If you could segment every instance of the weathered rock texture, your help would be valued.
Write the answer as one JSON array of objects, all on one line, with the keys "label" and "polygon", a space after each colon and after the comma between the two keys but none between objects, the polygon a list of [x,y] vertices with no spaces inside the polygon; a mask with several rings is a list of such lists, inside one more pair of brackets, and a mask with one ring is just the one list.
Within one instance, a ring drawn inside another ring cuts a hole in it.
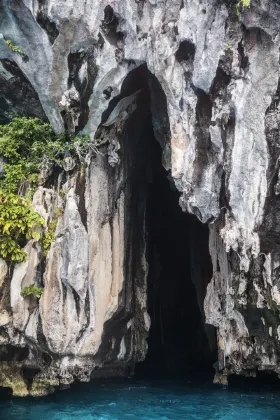
[{"label": "weathered rock texture", "polygon": [[[181,195],[180,204],[183,210],[195,214],[202,223],[209,223],[213,274],[204,303],[206,322],[216,327],[218,346],[218,374],[226,376],[232,373],[253,375],[258,369],[279,372],[280,342],[280,248],[278,236],[280,232],[279,205],[279,42],[280,2],[273,0],[252,0],[252,6],[237,18],[234,1],[210,0],[106,0],[0,0],[0,108],[5,114],[34,115],[48,119],[57,133],[66,130],[87,133],[100,144],[99,152],[86,167],[62,173],[37,190],[33,205],[47,220],[55,217],[55,207],[62,209],[54,241],[44,264],[39,244],[31,242],[25,246],[30,258],[9,272],[4,262],[0,264],[1,322],[0,344],[3,349],[0,376],[0,385],[11,387],[16,395],[38,395],[51,391],[52,387],[71,383],[75,379],[88,381],[92,373],[122,374],[145,357],[149,320],[147,309],[146,282],[148,268],[145,256],[145,184],[134,173],[145,173],[145,160],[139,158],[145,145],[142,129],[146,110],[151,109],[154,133],[162,148],[164,167],[169,170]],[[39,302],[20,297],[21,288],[33,282],[44,286],[44,292]],[[145,83],[149,85],[152,104],[139,106]],[[129,83],[129,74],[140,66],[146,69],[138,80]],[[24,56],[14,53],[4,41],[10,39],[24,51]]]}]

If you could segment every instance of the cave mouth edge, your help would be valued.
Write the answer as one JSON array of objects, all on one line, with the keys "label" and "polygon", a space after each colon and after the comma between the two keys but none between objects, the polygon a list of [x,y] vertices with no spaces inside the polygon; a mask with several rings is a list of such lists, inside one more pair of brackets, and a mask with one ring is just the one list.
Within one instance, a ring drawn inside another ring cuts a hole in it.
[{"label": "cave mouth edge", "polygon": [[[147,341],[148,348],[144,362],[136,364],[136,375],[183,376],[194,370],[210,370],[213,374],[212,367],[217,360],[216,332],[214,327],[206,324],[203,305],[207,287],[212,277],[212,265],[209,250],[209,232],[208,225],[202,223],[193,215],[183,212],[179,204],[180,194],[176,188],[168,167],[168,149],[170,152],[170,135],[166,96],[156,77],[148,70],[145,64],[129,73],[123,84],[120,98],[139,91],[136,111],[129,117],[122,147],[125,155],[127,176],[130,181],[130,203],[127,208],[129,237],[128,244],[136,244],[141,242],[141,234],[144,229],[146,259],[148,264],[147,285],[147,303],[151,324]],[[139,255],[135,255],[128,261],[139,261]]]}]

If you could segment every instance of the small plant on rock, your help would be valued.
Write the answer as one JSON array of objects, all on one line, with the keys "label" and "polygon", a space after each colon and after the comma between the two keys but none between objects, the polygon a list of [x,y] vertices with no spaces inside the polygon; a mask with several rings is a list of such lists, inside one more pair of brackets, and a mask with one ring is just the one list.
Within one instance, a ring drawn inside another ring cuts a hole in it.
[{"label": "small plant on rock", "polygon": [[40,287],[36,287],[35,284],[31,284],[31,285],[24,287],[21,292],[21,296],[25,298],[25,297],[32,296],[39,299],[41,296],[44,290],[44,289]]},{"label": "small plant on rock", "polygon": [[25,56],[25,55],[21,48],[13,43],[11,40],[7,40],[5,41],[8,47],[14,52],[23,56]]},{"label": "small plant on rock", "polygon": [[236,6],[235,5],[236,9],[236,12],[239,20],[240,16],[241,9],[248,8],[251,6],[251,0],[238,0]]},{"label": "small plant on rock", "polygon": [[227,41],[226,47],[225,49],[227,50],[225,51],[232,50],[232,45],[230,41],[228,43]]},{"label": "small plant on rock", "polygon": [[42,247],[43,255],[46,256],[49,250],[52,243],[55,239],[55,233],[58,220],[58,219],[56,216],[49,224],[47,230],[44,232],[42,242]]}]

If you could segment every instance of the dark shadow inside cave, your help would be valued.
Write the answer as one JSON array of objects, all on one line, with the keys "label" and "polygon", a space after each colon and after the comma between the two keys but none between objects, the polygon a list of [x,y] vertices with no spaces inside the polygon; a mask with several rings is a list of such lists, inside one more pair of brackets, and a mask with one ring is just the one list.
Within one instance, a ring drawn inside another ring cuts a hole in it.
[{"label": "dark shadow inside cave", "polygon": [[[148,307],[151,323],[148,340],[148,350],[145,360],[136,366],[137,376],[157,375],[170,376],[181,376],[194,369],[210,367],[217,360],[216,335],[214,327],[205,324],[203,304],[207,286],[212,276],[212,266],[208,248],[209,237],[208,226],[203,224],[194,216],[183,212],[179,205],[179,194],[168,171],[164,168],[162,162],[164,153],[167,161],[170,136],[166,97],[158,80],[148,70],[145,64],[129,73],[123,83],[120,95],[112,99],[107,110],[102,117],[105,122],[110,113],[119,100],[139,90],[136,110],[131,115],[125,126],[120,152],[126,172],[128,201],[126,212],[126,228],[127,234],[126,247],[127,257],[126,278],[128,284],[132,283],[134,288],[143,288],[141,266],[141,241],[145,236],[146,258],[149,266],[147,279]],[[143,235],[143,218],[145,218],[144,229]]]},{"label": "dark shadow inside cave", "polygon": [[211,366],[215,361],[216,356],[215,347],[216,341],[214,327],[205,326],[203,304],[207,285],[211,279],[212,271],[211,261],[208,249],[208,227],[199,222],[196,217],[183,212],[179,205],[179,193],[169,180],[166,172],[161,163],[161,148],[155,140],[152,131],[150,137],[153,143],[152,152],[152,178],[148,186],[146,227],[148,242],[148,261],[149,267],[148,280],[148,309],[151,320],[151,324],[148,341],[148,353],[146,359],[141,368],[147,373],[165,375],[183,375],[194,369]]}]

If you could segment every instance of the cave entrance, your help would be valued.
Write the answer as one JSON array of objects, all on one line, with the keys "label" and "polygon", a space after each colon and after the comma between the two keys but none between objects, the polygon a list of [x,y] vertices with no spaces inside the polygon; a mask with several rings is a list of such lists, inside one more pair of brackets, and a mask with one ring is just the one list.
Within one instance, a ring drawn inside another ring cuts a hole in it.
[{"label": "cave entrance", "polygon": [[205,324],[203,304],[207,287],[212,275],[212,266],[208,248],[209,233],[207,225],[203,225],[195,216],[184,213],[179,206],[179,194],[162,165],[162,159],[161,146],[155,141],[152,131],[150,137],[153,144],[151,166],[153,175],[148,185],[146,227],[148,242],[148,259],[149,269],[147,282],[148,286],[148,310],[151,320],[148,342],[148,351],[146,359],[141,368],[146,374],[166,376],[182,376],[199,369],[211,368],[216,358],[216,340],[214,328]]},{"label": "cave entrance", "polygon": [[205,324],[203,304],[206,292],[206,288],[212,277],[212,266],[208,248],[209,238],[208,226],[203,224],[194,216],[183,212],[179,205],[179,194],[168,171],[164,168],[163,163],[167,166],[170,159],[170,136],[166,97],[158,80],[148,70],[145,64],[129,73],[123,83],[120,96],[112,100],[105,119],[117,101],[138,91],[136,110],[131,114],[127,122],[121,148],[123,154],[128,201],[126,213],[127,245],[127,259],[126,278],[139,288],[143,288],[143,277],[141,260],[143,248],[148,264],[147,290],[148,310],[151,321],[148,340],[148,350],[145,360],[137,365],[136,372],[140,375],[182,375],[193,369],[209,367],[217,360],[216,335],[214,327]]}]

